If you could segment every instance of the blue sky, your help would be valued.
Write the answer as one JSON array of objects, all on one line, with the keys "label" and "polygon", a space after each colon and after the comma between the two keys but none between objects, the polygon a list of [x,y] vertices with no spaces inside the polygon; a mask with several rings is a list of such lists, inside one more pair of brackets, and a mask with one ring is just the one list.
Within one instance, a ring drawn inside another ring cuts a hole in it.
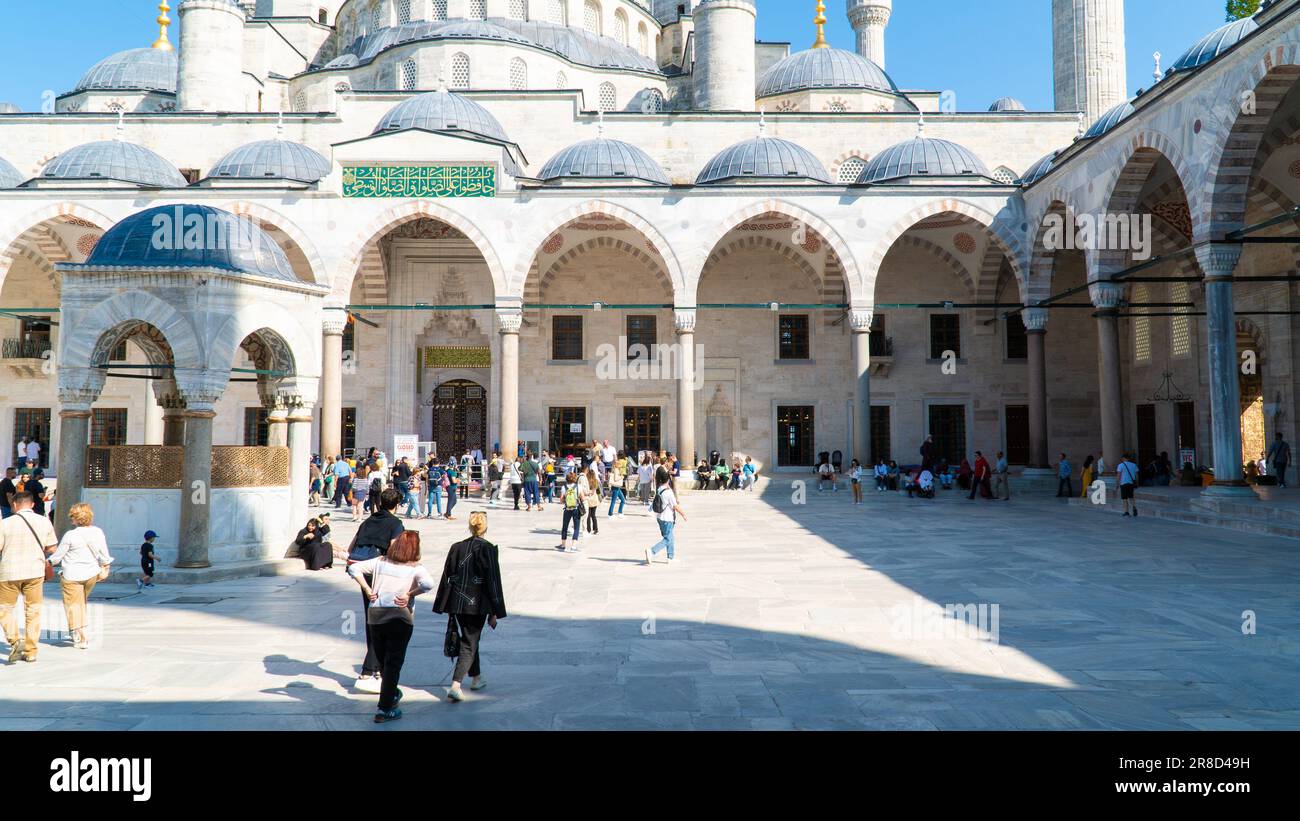
[{"label": "blue sky", "polygon": [[[1052,109],[1050,0],[894,0],[894,12],[887,36],[888,70],[900,87],[955,91],[960,110],[983,110],[993,100],[1006,94],[1020,98],[1030,109]],[[149,45],[156,36],[156,0],[5,0],[8,39],[0,64],[0,99],[37,111],[47,89],[59,94],[72,88],[81,74],[99,59],[118,50]],[[1224,22],[1224,0],[1127,0],[1127,37],[1130,92],[1152,84],[1152,51],[1162,51],[1166,67],[1199,37]],[[759,0],[759,39],[791,42],[794,50],[804,49],[815,39],[811,21],[816,3],[808,0]],[[853,48],[853,34],[845,15],[845,0],[828,0],[828,36],[835,46]]]}]

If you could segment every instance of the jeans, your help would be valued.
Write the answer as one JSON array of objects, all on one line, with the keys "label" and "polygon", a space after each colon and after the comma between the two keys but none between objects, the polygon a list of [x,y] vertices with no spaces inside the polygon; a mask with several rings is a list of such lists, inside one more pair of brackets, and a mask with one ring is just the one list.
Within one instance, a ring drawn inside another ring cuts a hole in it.
[{"label": "jeans", "polygon": [[460,637],[459,653],[453,673],[453,681],[458,683],[463,681],[466,675],[477,677],[481,675],[479,650],[481,635],[487,620],[487,615],[456,614],[455,618],[459,629]]},{"label": "jeans", "polygon": [[447,490],[447,502],[445,514],[448,518],[452,516],[452,512],[457,500],[456,487],[455,485],[450,485]]},{"label": "jeans", "polygon": [[392,710],[396,705],[396,695],[408,645],[413,633],[413,625],[398,618],[370,627],[374,648],[374,652],[379,662],[381,671],[381,685],[378,709],[383,710]]},{"label": "jeans", "polygon": [[434,509],[436,508],[438,515],[442,515],[442,489],[440,485],[435,484],[430,490],[428,495],[426,515],[432,516]]},{"label": "jeans", "polygon": [[0,519],[7,518],[12,515],[12,509],[9,507],[0,507]]},{"label": "jeans", "polygon": [[674,559],[674,531],[675,523],[668,521],[658,520],[658,524],[662,539],[651,548],[651,554],[656,555],[666,547],[669,560]]},{"label": "jeans", "polygon": [[533,505],[540,506],[541,502],[538,483],[535,478],[532,480],[527,480],[523,483],[525,500],[525,505]]},{"label": "jeans", "polygon": [[581,533],[582,513],[582,509],[564,509],[561,533],[562,540],[566,539],[570,521],[573,523],[573,541],[578,541]]},{"label": "jeans", "polygon": [[989,480],[987,476],[980,478],[973,478],[972,483],[971,491],[968,498],[973,500],[980,491],[982,487],[986,485]]},{"label": "jeans", "polygon": [[625,501],[625,494],[624,489],[620,486],[611,487],[610,504],[608,513],[609,517],[614,515],[614,507],[617,502],[618,508],[619,515],[623,513]]},{"label": "jeans", "polygon": [[335,510],[339,510],[344,501],[351,486],[351,477],[337,477],[335,484],[333,499]]}]

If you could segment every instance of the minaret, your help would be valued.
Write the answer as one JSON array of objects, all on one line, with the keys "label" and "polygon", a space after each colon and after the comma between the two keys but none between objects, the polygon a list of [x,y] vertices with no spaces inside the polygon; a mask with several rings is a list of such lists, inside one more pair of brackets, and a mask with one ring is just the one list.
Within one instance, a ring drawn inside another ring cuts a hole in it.
[{"label": "minaret", "polygon": [[695,58],[693,72],[694,108],[706,111],[754,111],[756,95],[756,69],[755,48],[757,11],[752,0],[704,0],[694,10],[694,43]]},{"label": "minaret", "polygon": [[848,0],[848,16],[857,36],[856,41],[856,49],[859,54],[875,63],[883,69],[885,65],[885,31],[892,13],[892,0]]},{"label": "minaret", "polygon": [[178,89],[178,109],[185,111],[248,111],[244,94],[243,60],[245,12],[234,0],[183,0],[178,7],[181,23]]},{"label": "minaret", "polygon": [[1083,111],[1088,122],[1093,122],[1108,110],[1128,99],[1126,70],[1124,0],[1052,0],[1055,89],[1055,106],[1058,111]]}]

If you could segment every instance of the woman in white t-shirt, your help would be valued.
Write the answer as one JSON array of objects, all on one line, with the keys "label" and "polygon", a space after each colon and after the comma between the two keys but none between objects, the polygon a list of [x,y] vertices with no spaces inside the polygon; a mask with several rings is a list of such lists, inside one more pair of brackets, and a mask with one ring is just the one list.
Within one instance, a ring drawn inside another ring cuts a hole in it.
[{"label": "woman in white t-shirt", "polygon": [[684,521],[686,517],[677,500],[668,470],[662,466],[657,469],[655,476],[656,491],[652,501],[651,509],[656,518],[661,535],[661,540],[651,547],[647,547],[644,552],[645,564],[649,566],[659,551],[666,548],[669,564],[673,563],[675,559],[674,550],[675,546],[674,531],[677,515]]},{"label": "woman in white t-shirt", "polygon": [[78,503],[70,509],[69,516],[75,527],[65,533],[56,550],[50,557],[50,562],[62,567],[60,586],[69,630],[73,637],[74,646],[79,649],[88,649],[88,641],[85,634],[86,622],[86,602],[94,586],[105,577],[113,558],[108,549],[103,531],[93,525],[94,514],[90,504]]},{"label": "woman in white t-shirt", "polygon": [[637,470],[638,480],[638,498],[641,503],[648,506],[650,503],[652,478],[654,474],[654,467],[650,459],[649,455],[643,454],[641,462],[638,466]]}]

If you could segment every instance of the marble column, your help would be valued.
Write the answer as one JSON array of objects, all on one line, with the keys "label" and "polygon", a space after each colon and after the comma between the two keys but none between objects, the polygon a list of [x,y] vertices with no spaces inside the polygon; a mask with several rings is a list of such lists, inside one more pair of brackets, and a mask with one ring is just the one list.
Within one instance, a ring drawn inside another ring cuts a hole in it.
[{"label": "marble column", "polygon": [[283,447],[288,446],[288,427],[290,410],[286,407],[277,406],[268,408],[268,438],[267,445],[271,447]]},{"label": "marble column", "polygon": [[209,558],[212,495],[211,476],[211,455],[213,440],[214,403],[189,401],[189,407],[185,413],[186,420],[180,510],[180,524],[177,568],[203,568],[211,566]]},{"label": "marble column", "polygon": [[311,439],[313,419],[312,403],[299,402],[289,410],[285,424],[287,443],[290,453],[290,480],[291,528],[301,527],[309,515],[308,502],[310,487],[310,463],[312,455],[312,444]]},{"label": "marble column", "polygon": [[1050,469],[1048,434],[1045,336],[1048,312],[1046,308],[1031,307],[1022,311],[1022,319],[1026,328],[1028,348],[1028,400],[1030,459],[1028,467],[1037,470]]},{"label": "marble column", "polygon": [[1243,472],[1239,370],[1241,362],[1238,357],[1232,277],[1242,253],[1242,245],[1212,245],[1197,248],[1196,256],[1204,275],[1208,338],[1208,358],[1211,425],[1215,482],[1202,492],[1208,496],[1225,495],[1254,496],[1253,490],[1244,481]]},{"label": "marble column", "polygon": [[156,380],[146,380],[145,384],[144,399],[144,427],[143,444],[153,446],[162,445],[164,441],[164,418],[163,409],[156,398],[154,387]]},{"label": "marble column", "polygon": [[55,530],[60,536],[72,527],[68,514],[72,506],[82,501],[86,478],[86,462],[92,404],[100,396],[106,377],[102,369],[66,367],[60,369],[58,374],[60,407],[59,440],[57,472],[57,500],[55,514]]},{"label": "marble column", "polygon": [[320,453],[323,460],[330,460],[341,453],[342,419],[342,376],[343,364],[342,335],[347,323],[346,311],[339,308],[327,308],[322,311],[323,346],[322,350],[320,436]]},{"label": "marble column", "polygon": [[1121,362],[1118,327],[1118,307],[1123,293],[1120,285],[1108,283],[1096,283],[1091,286],[1093,301],[1097,308],[1099,359],[1099,388],[1102,438],[1102,448],[1108,472],[1113,472],[1121,460],[1124,440],[1121,383]]},{"label": "marble column", "polygon": [[519,334],[522,324],[522,312],[516,308],[497,312],[501,341],[501,393],[499,441],[502,452],[508,458],[513,458],[518,449],[519,429]]},{"label": "marble column", "polygon": [[870,332],[874,312],[866,309],[854,309],[849,312],[849,320],[852,337],[854,373],[853,428],[853,455],[863,466],[871,464],[870,346]]},{"label": "marble column", "polygon": [[180,447],[184,445],[185,416],[185,401],[172,380],[158,380],[153,383],[156,400],[162,411],[163,434],[161,444],[165,446]]},{"label": "marble column", "polygon": [[695,429],[695,406],[698,387],[696,383],[694,336],[696,321],[696,310],[692,308],[675,310],[675,326],[678,339],[678,405],[677,409],[678,421],[677,441],[675,450],[679,463],[684,470],[696,464]]}]

